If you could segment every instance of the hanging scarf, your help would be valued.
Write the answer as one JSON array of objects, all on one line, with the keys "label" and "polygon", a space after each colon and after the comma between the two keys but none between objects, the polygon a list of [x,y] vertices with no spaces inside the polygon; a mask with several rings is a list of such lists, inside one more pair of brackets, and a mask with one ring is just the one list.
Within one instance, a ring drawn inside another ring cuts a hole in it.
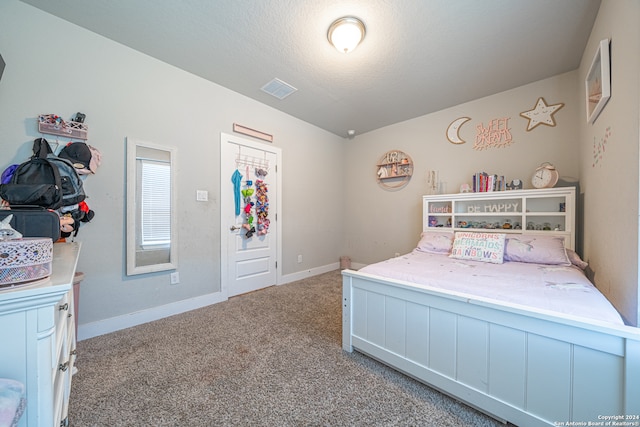
[{"label": "hanging scarf", "polygon": [[240,215],[240,188],[241,184],[242,176],[237,169],[236,169],[231,178],[232,183],[233,181],[234,189],[235,212],[236,216]]}]

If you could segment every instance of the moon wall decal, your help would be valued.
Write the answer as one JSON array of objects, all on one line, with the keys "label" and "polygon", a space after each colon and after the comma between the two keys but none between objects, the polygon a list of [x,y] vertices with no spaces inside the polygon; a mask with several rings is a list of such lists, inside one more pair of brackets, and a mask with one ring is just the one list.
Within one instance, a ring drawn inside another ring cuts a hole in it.
[{"label": "moon wall decal", "polygon": [[459,133],[460,128],[463,124],[472,119],[468,117],[460,117],[452,122],[448,127],[446,133],[447,138],[451,143],[456,144],[462,144],[466,142],[460,138]]}]

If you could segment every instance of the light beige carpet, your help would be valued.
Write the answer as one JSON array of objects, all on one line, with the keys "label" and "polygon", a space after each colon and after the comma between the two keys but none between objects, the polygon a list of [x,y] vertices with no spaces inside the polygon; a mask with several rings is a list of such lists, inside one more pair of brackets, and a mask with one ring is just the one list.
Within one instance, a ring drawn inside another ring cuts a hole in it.
[{"label": "light beige carpet", "polygon": [[87,426],[497,426],[502,424],[359,353],[345,353],[341,347],[341,276],[339,270],[304,280],[263,290],[233,298],[228,301],[144,325],[79,342],[77,365],[79,371],[73,378],[70,406],[70,422],[72,427]]}]

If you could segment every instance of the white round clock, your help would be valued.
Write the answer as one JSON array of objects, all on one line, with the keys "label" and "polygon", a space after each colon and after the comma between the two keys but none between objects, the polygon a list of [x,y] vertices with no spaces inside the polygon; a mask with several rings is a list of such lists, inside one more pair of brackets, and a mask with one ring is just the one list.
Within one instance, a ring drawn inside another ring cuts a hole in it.
[{"label": "white round clock", "polygon": [[559,174],[555,167],[551,163],[545,162],[538,167],[535,171],[533,175],[531,180],[532,184],[535,188],[551,188],[555,186],[559,178]]}]

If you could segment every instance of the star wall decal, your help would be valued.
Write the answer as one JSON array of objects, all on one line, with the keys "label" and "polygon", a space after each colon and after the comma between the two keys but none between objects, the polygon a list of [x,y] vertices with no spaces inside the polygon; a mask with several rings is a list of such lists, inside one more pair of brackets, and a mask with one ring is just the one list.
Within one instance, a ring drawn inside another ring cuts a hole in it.
[{"label": "star wall decal", "polygon": [[526,131],[530,131],[541,124],[553,127],[556,125],[553,115],[564,106],[564,103],[560,103],[551,105],[547,105],[544,98],[540,97],[535,105],[534,109],[520,113],[520,116],[527,118],[529,121]]}]

